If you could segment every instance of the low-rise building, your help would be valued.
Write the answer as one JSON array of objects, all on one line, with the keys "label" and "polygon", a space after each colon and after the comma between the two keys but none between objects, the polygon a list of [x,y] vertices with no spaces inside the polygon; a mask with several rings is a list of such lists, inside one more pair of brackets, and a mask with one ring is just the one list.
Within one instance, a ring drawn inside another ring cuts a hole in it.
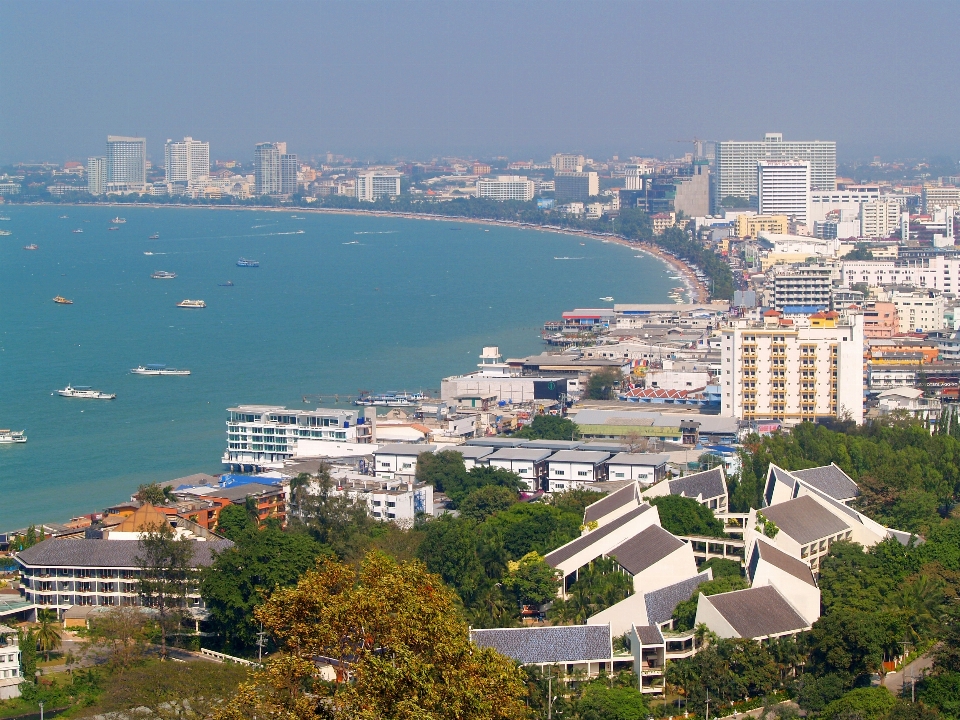
[{"label": "low-rise building", "polygon": [[727,511],[728,503],[728,491],[725,479],[725,475],[722,465],[709,470],[675,478],[670,478],[643,490],[642,494],[644,498],[650,498],[668,495],[676,495],[693,499],[708,508],[718,513]]},{"label": "low-rise building", "polygon": [[526,484],[528,491],[535,492],[541,489],[546,475],[547,467],[546,461],[552,455],[554,451],[541,449],[516,447],[517,448],[502,448],[487,456],[484,461],[491,467],[497,467],[517,474]]},{"label": "low-rise building", "polygon": [[20,684],[23,680],[20,667],[20,656],[17,631],[13,628],[0,624],[0,701],[20,697]]},{"label": "low-rise building", "polygon": [[929,332],[944,329],[944,297],[941,291],[934,289],[897,289],[890,293],[891,303],[895,306],[900,326],[910,332]]},{"label": "low-rise building", "polygon": [[669,456],[661,454],[620,452],[609,460],[607,464],[609,479],[614,481],[625,480],[637,481],[644,486],[652,485],[661,482],[666,476]]},{"label": "low-rise building", "polygon": [[384,479],[403,478],[415,478],[418,458],[423,453],[434,453],[437,449],[437,445],[417,444],[390,444],[378,446],[374,455],[374,461],[376,477]]},{"label": "low-rise building", "polygon": [[470,640],[479,647],[492,648],[526,666],[534,666],[543,669],[554,666],[562,666],[568,674],[591,678],[603,672],[613,673],[613,651],[610,627],[601,625],[575,625],[571,626],[542,626],[517,628],[471,629]]},{"label": "low-rise building", "polygon": [[610,453],[597,451],[567,450],[560,450],[548,458],[547,463],[548,492],[562,492],[567,490],[583,488],[586,484],[604,481],[606,477],[606,462],[610,457]]}]

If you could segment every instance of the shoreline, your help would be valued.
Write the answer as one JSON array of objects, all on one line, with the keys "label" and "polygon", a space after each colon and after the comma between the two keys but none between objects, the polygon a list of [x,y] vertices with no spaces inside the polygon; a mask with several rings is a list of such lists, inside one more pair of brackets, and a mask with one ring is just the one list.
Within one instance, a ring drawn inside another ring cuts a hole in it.
[{"label": "shoreline", "polygon": [[587,238],[596,241],[618,244],[644,253],[662,262],[680,275],[690,303],[710,303],[707,287],[697,279],[693,271],[685,261],[665,252],[651,243],[631,241],[619,235],[602,234],[580,229],[537,225],[518,221],[465,217],[424,213],[347,208],[299,207],[231,206],[183,204],[175,203],[125,203],[104,202],[91,204],[75,203],[24,203],[23,206],[124,207],[144,207],[156,209],[168,208],[187,209],[207,209],[231,211],[251,211],[289,213],[308,212],[318,214],[348,215],[464,223],[528,229]]}]

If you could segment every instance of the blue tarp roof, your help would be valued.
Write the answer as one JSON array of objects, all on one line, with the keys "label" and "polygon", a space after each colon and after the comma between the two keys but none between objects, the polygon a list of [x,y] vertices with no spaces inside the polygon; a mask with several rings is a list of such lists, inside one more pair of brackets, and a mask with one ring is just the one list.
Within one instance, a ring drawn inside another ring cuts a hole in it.
[{"label": "blue tarp roof", "polygon": [[276,478],[257,476],[233,474],[225,474],[220,476],[220,487],[226,488],[238,486],[247,484],[256,483],[267,485],[278,485],[281,481]]}]

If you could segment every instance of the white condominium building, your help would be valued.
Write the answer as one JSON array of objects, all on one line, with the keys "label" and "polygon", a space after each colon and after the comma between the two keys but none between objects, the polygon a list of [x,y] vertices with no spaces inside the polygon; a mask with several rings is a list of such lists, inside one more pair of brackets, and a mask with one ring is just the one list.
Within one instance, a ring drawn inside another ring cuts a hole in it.
[{"label": "white condominium building", "polygon": [[810,197],[811,171],[809,162],[800,160],[762,160],[757,163],[758,183],[758,198],[759,212],[760,216],[784,215],[805,224],[810,216]]},{"label": "white condominium building", "polygon": [[552,156],[551,161],[552,168],[556,171],[580,171],[585,164],[585,158],[583,155],[558,153]]},{"label": "white condominium building", "polygon": [[841,262],[840,284],[847,289],[856,284],[863,283],[871,287],[899,285],[940,290],[947,294],[960,295],[960,255],[934,255],[930,257],[914,257],[906,256],[893,260],[845,261]]},{"label": "white condominium building", "polygon": [[106,157],[89,157],[87,163],[87,181],[88,192],[92,195],[97,196],[105,194],[108,174],[108,165]]},{"label": "white condominium building", "polygon": [[197,141],[190,137],[186,137],[181,141],[174,141],[170,139],[166,140],[164,157],[165,165],[165,183],[185,183],[189,185],[207,182],[210,172],[210,166],[209,143]]},{"label": "white condominium building", "polygon": [[943,209],[949,207],[960,207],[960,188],[952,186],[925,185],[923,191],[923,204],[925,212],[930,213],[937,209]]},{"label": "white condominium building", "polygon": [[880,191],[879,186],[858,186],[854,188],[825,192],[815,191],[811,192],[810,201],[810,222],[823,222],[831,212],[840,211],[845,215],[854,216],[859,214],[862,203],[878,201],[880,197]]},{"label": "white condominium building", "polygon": [[891,293],[890,300],[897,310],[897,317],[900,328],[905,332],[930,332],[943,329],[945,325],[944,318],[944,300],[943,295],[939,290],[931,289],[924,290],[896,290]]},{"label": "white condominium building", "polygon": [[401,173],[368,172],[358,174],[356,178],[356,196],[358,200],[372,202],[382,197],[395,197],[400,195],[401,189]]},{"label": "white condominium building", "polygon": [[516,200],[527,202],[533,199],[535,192],[535,184],[525,176],[501,176],[494,178],[484,178],[478,179],[476,187],[478,198],[488,198],[499,201]]},{"label": "white condominium building", "polygon": [[139,137],[107,136],[107,156],[108,182],[126,190],[141,191],[145,188],[146,180],[146,138]]},{"label": "white condominium building", "polygon": [[874,200],[862,203],[860,207],[860,237],[867,238],[886,238],[897,234],[900,229],[900,206],[898,202]]},{"label": "white condominium building", "polygon": [[280,195],[289,195],[296,194],[298,187],[298,174],[299,168],[298,155],[284,152],[280,156]]},{"label": "white condominium building", "polygon": [[730,196],[747,198],[758,195],[757,163],[763,160],[807,160],[810,164],[811,188],[818,191],[833,191],[836,187],[836,143],[831,141],[784,141],[781,133],[767,133],[762,141],[719,141],[716,146],[716,202]]},{"label": "white condominium building", "polygon": [[[285,153],[285,143],[260,143],[255,146],[254,168],[255,180],[255,193],[259,195],[275,195],[281,193],[281,155]],[[283,153],[279,145],[283,145]]]},{"label": "white condominium building", "polygon": [[768,311],[762,322],[737,320],[722,330],[721,357],[721,415],[742,420],[774,418],[790,425],[819,418],[848,416],[859,424],[863,419],[863,317],[858,314],[842,317],[833,312],[815,313],[806,322],[788,323],[777,311]]}]

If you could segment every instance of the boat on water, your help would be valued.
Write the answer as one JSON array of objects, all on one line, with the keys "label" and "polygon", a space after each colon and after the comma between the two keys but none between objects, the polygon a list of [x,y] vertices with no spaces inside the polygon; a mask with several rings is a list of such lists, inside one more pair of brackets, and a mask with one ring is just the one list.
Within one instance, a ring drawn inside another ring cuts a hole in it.
[{"label": "boat on water", "polygon": [[154,255],[154,253],[150,251],[144,251],[143,255],[150,256]]},{"label": "boat on water", "polygon": [[234,283],[233,282],[228,280],[226,283],[219,283],[218,286],[223,287],[233,287]]},{"label": "boat on water", "polygon": [[107,229],[110,231],[116,231],[120,229],[118,226],[112,226]]},{"label": "boat on water", "polygon": [[156,279],[175,279],[177,276],[177,274],[173,272],[163,271],[155,271],[151,276],[151,278]]},{"label": "boat on water", "polygon": [[9,429],[0,429],[0,444],[24,443],[28,440],[25,435],[25,431],[13,431]]},{"label": "boat on water", "polygon": [[0,221],[10,221],[11,218],[7,216],[0,216]]},{"label": "boat on water", "polygon": [[178,303],[177,302],[177,307],[186,308],[199,309],[207,307],[203,300],[197,300],[185,299]]},{"label": "boat on water", "polygon": [[36,250],[38,249],[38,245],[34,244],[25,245],[23,249],[28,250]]},{"label": "boat on water", "polygon": [[65,215],[61,215],[60,217],[59,215],[59,219],[68,219],[69,216]]},{"label": "boat on water", "polygon": [[365,393],[354,401],[355,405],[364,406],[399,407],[411,407],[415,406],[427,398],[422,392],[409,393],[407,392],[385,392],[387,393],[373,394]]},{"label": "boat on water", "polygon": [[115,224],[122,224],[126,222],[127,221],[123,218],[122,218],[118,216],[112,219],[111,218],[111,222]]},{"label": "boat on water", "polygon": [[78,228],[71,231],[76,234],[83,233],[83,229],[82,228]]},{"label": "boat on water", "polygon": [[154,233],[156,234],[150,235],[148,239],[153,240],[159,239],[160,235],[158,233]]},{"label": "boat on water", "polygon": [[0,236],[8,236],[12,234],[12,232],[10,231],[4,230],[0,230]]},{"label": "boat on water", "polygon": [[605,296],[598,299],[602,300],[600,301],[609,302],[613,302],[614,298],[611,296]]},{"label": "boat on water", "polygon": [[98,390],[94,390],[89,386],[72,386],[69,384],[62,390],[55,391],[61,396],[66,397],[84,399],[98,399],[111,400],[116,398],[116,394],[105,393]]},{"label": "boat on water", "polygon": [[174,376],[189,376],[192,371],[185,369],[169,368],[163,364],[148,364],[139,366],[129,371],[133,374],[155,376],[161,376],[165,375]]},{"label": "boat on water", "polygon": [[73,301],[59,295],[53,298],[53,302],[60,304],[64,304],[66,305],[73,304]]},{"label": "boat on water", "polygon": [[259,260],[249,260],[241,257],[236,264],[239,267],[259,267],[260,265]]}]

